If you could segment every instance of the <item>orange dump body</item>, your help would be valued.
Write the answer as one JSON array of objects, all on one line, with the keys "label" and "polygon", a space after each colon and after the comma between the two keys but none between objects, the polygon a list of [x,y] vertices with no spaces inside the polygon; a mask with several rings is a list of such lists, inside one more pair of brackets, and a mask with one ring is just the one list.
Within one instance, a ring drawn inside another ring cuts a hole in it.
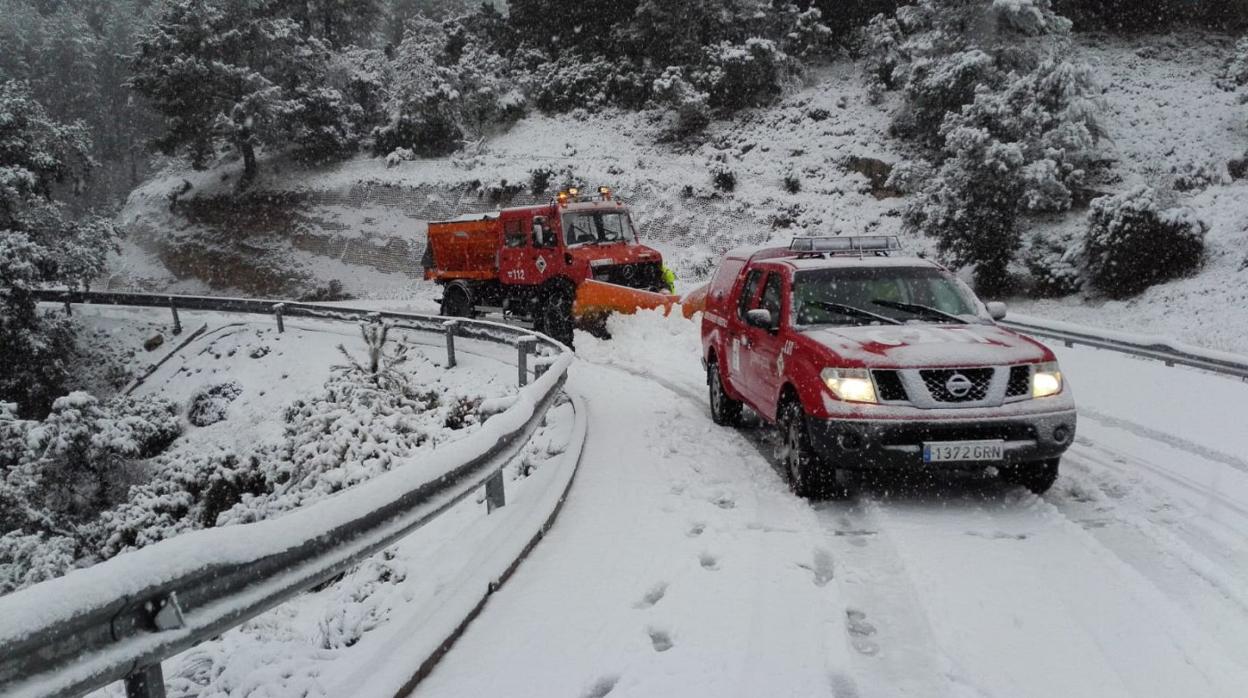
[{"label": "orange dump body", "polygon": [[459,279],[490,280],[498,277],[498,252],[502,244],[502,224],[496,217],[483,220],[435,222],[428,225],[428,243],[432,249],[434,266],[425,270],[425,278],[431,280],[450,280]]},{"label": "orange dump body", "polygon": [[593,280],[587,280],[578,285],[572,314],[578,317],[592,317],[615,312],[630,314],[636,310],[662,308],[669,312],[671,308],[679,299],[673,295],[659,293]]}]

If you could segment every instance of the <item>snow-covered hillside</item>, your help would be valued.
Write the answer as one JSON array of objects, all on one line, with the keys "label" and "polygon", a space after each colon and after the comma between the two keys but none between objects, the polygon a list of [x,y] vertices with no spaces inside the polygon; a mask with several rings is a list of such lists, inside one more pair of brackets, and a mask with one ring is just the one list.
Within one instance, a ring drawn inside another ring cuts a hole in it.
[{"label": "snow-covered hillside", "polygon": [[[238,291],[272,295],[303,295],[338,279],[347,293],[372,298],[430,299],[437,292],[418,279],[418,258],[428,220],[527,200],[534,171],[549,170],[553,187],[564,181],[612,184],[636,208],[643,235],[666,255],[685,288],[703,280],[720,251],[738,244],[785,239],[796,232],[824,234],[900,233],[900,212],[907,202],[882,186],[887,167],[907,159],[905,144],[886,135],[890,103],[871,104],[855,63],[843,60],[813,71],[776,106],[742,112],[732,119],[713,123],[699,146],[657,143],[658,114],[580,111],[557,117],[531,116],[485,142],[478,152],[441,159],[392,162],[363,156],[325,169],[309,170],[278,157],[270,158],[253,193],[240,201],[230,200],[240,164],[225,164],[206,172],[170,171],[134,191],[120,218],[131,236],[107,283],[113,288]],[[1116,179],[1100,188],[1115,193],[1143,183],[1175,190],[1172,203],[1190,206],[1209,224],[1207,264],[1198,275],[1155,287],[1137,298],[1115,302],[1079,297],[1039,301],[1015,299],[1028,313],[1178,337],[1223,350],[1242,349],[1248,334],[1248,317],[1226,317],[1222,310],[1248,301],[1248,188],[1228,175],[1227,164],[1248,149],[1248,121],[1239,96],[1214,84],[1231,44],[1228,37],[1191,33],[1129,39],[1081,35],[1076,45],[1102,84],[1110,140],[1103,144]],[[1087,210],[1029,222],[1026,232],[1083,229]],[[730,192],[714,185],[714,176],[728,171],[735,182]],[[907,239],[912,250],[931,251],[932,240]]]}]

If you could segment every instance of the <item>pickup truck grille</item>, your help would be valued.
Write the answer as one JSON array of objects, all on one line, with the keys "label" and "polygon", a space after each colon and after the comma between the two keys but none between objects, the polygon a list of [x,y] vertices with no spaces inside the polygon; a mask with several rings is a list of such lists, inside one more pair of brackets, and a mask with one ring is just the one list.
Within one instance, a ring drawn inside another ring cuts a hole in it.
[{"label": "pickup truck grille", "polygon": [[662,273],[661,264],[657,262],[641,262],[630,264],[600,265],[593,267],[592,271],[594,280],[606,282],[638,289],[651,290],[658,290],[662,288]]},{"label": "pickup truck grille", "polygon": [[907,402],[909,398],[898,372],[894,370],[873,370],[873,375],[879,395],[879,399],[888,402]]},{"label": "pickup truck grille", "polygon": [[1006,393],[1006,398],[1027,396],[1031,389],[1031,366],[1025,364],[1011,367]]},{"label": "pickup truck grille", "polygon": [[[993,368],[974,368],[970,369],[928,369],[920,371],[920,376],[933,400],[943,403],[979,402],[985,399],[995,371]],[[951,379],[960,374],[967,381],[956,381]],[[964,393],[956,388],[959,384],[967,387]]]}]

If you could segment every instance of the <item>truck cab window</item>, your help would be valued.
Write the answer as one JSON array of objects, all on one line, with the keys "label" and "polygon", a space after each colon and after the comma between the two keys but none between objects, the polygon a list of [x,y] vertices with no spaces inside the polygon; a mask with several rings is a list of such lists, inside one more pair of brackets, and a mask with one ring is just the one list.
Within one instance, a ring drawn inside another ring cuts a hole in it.
[{"label": "truck cab window", "polygon": [[517,248],[524,247],[526,242],[526,235],[521,226],[521,221],[517,220],[513,220],[505,222],[504,229],[504,245],[508,248]]},{"label": "truck cab window", "polygon": [[759,306],[771,312],[774,322],[780,317],[782,302],[782,278],[780,273],[772,272],[768,277],[765,285],[763,291]]},{"label": "truck cab window", "polygon": [[758,291],[764,274],[763,270],[755,269],[750,271],[743,288],[739,299],[738,310],[738,316],[744,320],[747,311],[756,307],[755,301],[758,295]]},{"label": "truck cab window", "polygon": [[547,241],[548,231],[545,217],[534,217],[532,224],[532,237],[534,247],[543,247],[554,246],[553,238]]}]

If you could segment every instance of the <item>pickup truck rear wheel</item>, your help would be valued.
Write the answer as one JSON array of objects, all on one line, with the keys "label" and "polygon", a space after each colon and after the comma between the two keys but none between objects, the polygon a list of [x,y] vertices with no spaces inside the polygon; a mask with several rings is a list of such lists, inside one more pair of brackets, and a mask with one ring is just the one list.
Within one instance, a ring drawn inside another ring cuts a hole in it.
[{"label": "pickup truck rear wheel", "polygon": [[742,402],[733,399],[727,394],[722,381],[722,377],[717,361],[712,358],[707,367],[711,413],[713,421],[717,424],[723,426],[735,426],[739,423],[742,412]]},{"label": "pickup truck rear wheel", "polygon": [[1000,477],[1008,483],[1023,486],[1037,495],[1044,494],[1053,486],[1059,474],[1060,459],[1056,458],[1040,462],[1009,466],[1000,469]]}]

